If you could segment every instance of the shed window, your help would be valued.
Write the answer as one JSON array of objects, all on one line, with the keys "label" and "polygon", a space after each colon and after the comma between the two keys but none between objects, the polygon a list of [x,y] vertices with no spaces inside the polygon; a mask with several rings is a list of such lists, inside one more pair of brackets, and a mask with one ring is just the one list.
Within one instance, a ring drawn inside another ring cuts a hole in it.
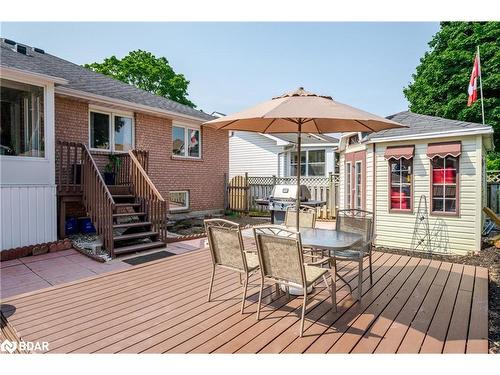
[{"label": "shed window", "polygon": [[459,161],[458,156],[446,156],[444,157],[436,156],[431,159],[431,166],[432,172],[431,176],[432,180],[432,212],[437,213],[457,213],[458,187],[458,181]]},{"label": "shed window", "polygon": [[390,179],[390,210],[405,210],[410,211],[412,208],[412,176],[413,158],[407,159],[402,158],[398,159],[389,159]]},{"label": "shed window", "polygon": [[351,161],[346,163],[345,178],[346,184],[345,189],[346,189],[345,193],[346,203],[346,208],[349,209],[351,208],[351,199],[352,189],[351,185],[352,179],[351,181],[352,175],[351,176],[352,170],[352,165]]}]

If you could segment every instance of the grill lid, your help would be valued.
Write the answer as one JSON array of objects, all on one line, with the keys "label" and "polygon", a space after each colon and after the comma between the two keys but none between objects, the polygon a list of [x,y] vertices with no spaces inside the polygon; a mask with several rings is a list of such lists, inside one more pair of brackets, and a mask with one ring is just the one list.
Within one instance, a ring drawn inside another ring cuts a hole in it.
[{"label": "grill lid", "polygon": [[[281,199],[286,200],[291,200],[296,199],[297,185],[275,185],[271,194],[271,198],[275,200]],[[311,196],[310,192],[306,185],[300,185],[300,197],[301,201],[306,201],[310,200]]]}]

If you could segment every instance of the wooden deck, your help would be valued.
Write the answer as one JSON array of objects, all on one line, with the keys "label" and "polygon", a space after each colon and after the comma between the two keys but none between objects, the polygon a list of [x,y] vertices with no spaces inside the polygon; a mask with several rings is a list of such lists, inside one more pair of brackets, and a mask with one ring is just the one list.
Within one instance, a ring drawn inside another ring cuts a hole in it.
[{"label": "wooden deck", "polygon": [[[239,313],[241,289],[237,274],[220,270],[216,277],[213,301],[208,303],[206,298],[211,269],[209,252],[205,249],[47,289],[3,300],[2,311],[24,341],[48,341],[50,353],[64,353],[305,353],[487,353],[488,272],[482,268],[376,252],[374,256],[374,284],[370,287],[367,271],[364,275],[362,303],[354,302],[342,281],[337,283],[338,313],[331,313],[329,295],[321,284],[316,287],[308,307],[303,338],[297,337],[301,299],[276,296],[270,285],[265,292],[266,298],[261,321],[256,321],[257,277],[251,279],[249,296],[244,315]],[[355,289],[357,283],[355,263],[341,262],[340,271]]]}]

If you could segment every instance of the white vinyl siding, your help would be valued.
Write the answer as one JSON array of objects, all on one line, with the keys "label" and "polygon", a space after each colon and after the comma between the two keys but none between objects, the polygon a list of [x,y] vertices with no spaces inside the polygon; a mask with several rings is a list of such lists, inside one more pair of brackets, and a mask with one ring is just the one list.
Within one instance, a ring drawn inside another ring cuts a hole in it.
[{"label": "white vinyl siding", "polygon": [[278,175],[278,154],[282,151],[282,147],[276,145],[275,141],[257,133],[243,132],[234,132],[229,139],[229,173],[231,178],[237,175],[244,175],[246,171],[250,176],[269,176]]},{"label": "white vinyl siding", "polygon": [[56,186],[34,185],[20,185],[14,186],[2,185],[0,188],[0,196],[1,214],[0,218],[1,234],[0,249],[4,250],[12,248],[31,245],[53,241],[57,239],[56,234]]},{"label": "white vinyl siding", "polygon": [[[430,213],[431,204],[430,187],[430,161],[426,154],[427,146],[430,141],[424,140],[393,143],[389,145],[398,145],[415,144],[415,155],[413,163],[414,177],[414,189],[413,214],[401,213],[389,213],[388,200],[388,167],[384,154],[387,144],[377,144],[376,155],[377,172],[376,195],[376,246],[410,249],[420,197],[425,194],[427,202],[427,214],[431,236],[431,245],[434,252],[463,254],[480,249],[480,237],[477,233],[476,223],[481,217],[480,211],[481,207],[477,206],[477,194],[482,195],[477,185],[477,172],[481,171],[481,162],[477,154],[476,136],[462,137],[462,153],[460,157],[460,199],[459,216],[439,216]],[[432,141],[450,141],[459,139],[446,138]]]},{"label": "white vinyl siding", "polygon": [[[376,245],[394,248],[410,249],[413,235],[420,197],[425,194],[427,202],[427,214],[431,235],[434,239],[432,247],[435,252],[462,254],[480,249],[481,217],[481,198],[484,187],[481,176],[482,164],[482,150],[483,146],[481,136],[472,135],[461,137],[448,137],[418,140],[381,143],[376,143],[376,190],[375,221]],[[462,141],[462,153],[459,159],[460,166],[459,189],[460,199],[459,216],[439,216],[430,213],[430,161],[426,154],[428,143],[454,141]],[[412,213],[401,213],[389,212],[388,161],[384,158],[384,153],[387,146],[401,146],[404,145],[415,145],[415,156],[413,162],[414,188]],[[373,211],[373,144],[367,144],[348,148],[348,152],[360,150],[362,146],[366,146],[366,207],[367,211]],[[339,208],[345,208],[345,150],[340,157]]]}]

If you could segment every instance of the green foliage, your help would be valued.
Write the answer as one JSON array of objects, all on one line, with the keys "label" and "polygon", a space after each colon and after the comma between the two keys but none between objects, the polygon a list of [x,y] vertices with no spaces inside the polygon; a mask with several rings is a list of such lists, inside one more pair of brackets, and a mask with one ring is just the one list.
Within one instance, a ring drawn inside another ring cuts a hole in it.
[{"label": "green foliage", "polygon": [[188,94],[187,89],[190,82],[181,74],[176,74],[165,57],[158,58],[149,52],[141,50],[131,51],[125,58],[119,59],[115,56],[108,57],[101,63],[93,63],[83,65],[87,68],[150,92],[157,95],[162,96],[188,106],[193,107],[197,107],[187,98]]},{"label": "green foliage", "polygon": [[467,107],[467,91],[475,54],[478,46],[480,47],[483,92],[484,100],[485,122],[493,127],[495,132],[494,141],[497,152],[489,155],[489,165],[500,165],[500,117],[500,22],[442,22],[439,30],[429,43],[430,49],[422,58],[411,83],[404,89],[404,93],[410,104],[410,110],[417,113],[465,121],[482,123],[480,99],[470,107]]},{"label": "green foliage", "polygon": [[487,170],[493,170],[497,171],[500,170],[500,153],[498,152],[491,152],[487,155],[486,162],[486,166]]},{"label": "green foliage", "polygon": [[122,159],[117,156],[118,155],[111,154],[108,156],[108,160],[109,160],[105,167],[105,172],[109,173],[113,173],[118,171],[121,166],[122,162]]}]

